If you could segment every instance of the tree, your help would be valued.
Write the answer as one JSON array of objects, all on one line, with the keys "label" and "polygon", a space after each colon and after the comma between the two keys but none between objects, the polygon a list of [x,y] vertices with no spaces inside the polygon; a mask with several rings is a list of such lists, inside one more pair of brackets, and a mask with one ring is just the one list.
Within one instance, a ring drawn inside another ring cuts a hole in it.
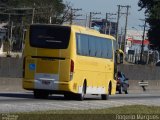
[{"label": "tree", "polygon": [[[72,8],[70,3],[66,2],[67,3],[63,3],[63,0],[0,0],[0,23],[1,21],[6,22],[8,22],[8,26],[6,26],[7,30],[8,30],[7,35],[8,33],[7,40],[9,42],[14,44],[14,46],[10,45],[15,50],[21,50],[23,40],[24,36],[24,31],[26,27],[27,26],[33,22],[36,23],[47,23],[58,24],[62,24],[65,22],[70,20],[71,8]],[[12,29],[12,33],[11,31]]]},{"label": "tree", "polygon": [[150,27],[148,31],[148,37],[151,45],[151,49],[159,49],[160,51],[160,1],[158,0],[139,0],[139,3],[138,4],[140,8],[140,10],[145,9],[145,13],[147,16],[146,20]]},{"label": "tree", "polygon": [[[63,0],[0,0],[0,6],[1,10],[0,15],[1,15],[0,19],[3,20],[7,21],[9,20],[8,16],[9,12],[12,18],[15,18],[11,20],[16,20],[20,18],[22,19],[23,18],[29,23],[31,23],[33,16],[34,18],[34,22],[37,23],[50,23],[59,24],[67,20],[68,20],[69,14],[69,9],[71,9],[70,3],[63,4]],[[3,7],[3,11],[2,9]],[[34,17],[33,15],[34,13]],[[65,20],[62,20],[63,19]]]}]

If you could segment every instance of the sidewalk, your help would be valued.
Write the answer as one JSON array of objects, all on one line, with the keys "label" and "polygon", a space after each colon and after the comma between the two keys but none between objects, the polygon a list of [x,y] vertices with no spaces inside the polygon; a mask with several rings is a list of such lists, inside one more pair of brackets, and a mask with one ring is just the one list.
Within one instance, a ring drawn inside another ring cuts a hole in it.
[{"label": "sidewalk", "polygon": [[27,91],[22,88],[22,78],[0,78],[0,92],[16,92]]}]

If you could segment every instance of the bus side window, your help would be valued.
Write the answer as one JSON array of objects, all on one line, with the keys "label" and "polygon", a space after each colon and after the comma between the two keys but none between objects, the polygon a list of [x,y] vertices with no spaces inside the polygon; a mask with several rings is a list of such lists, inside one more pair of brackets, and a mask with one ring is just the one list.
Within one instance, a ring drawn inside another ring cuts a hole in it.
[{"label": "bus side window", "polygon": [[81,39],[79,34],[76,34],[76,44],[77,50],[77,54],[81,55],[82,53],[82,49],[81,42],[80,38]]},{"label": "bus side window", "polygon": [[89,37],[89,44],[90,56],[95,57],[96,53],[96,39],[94,37],[90,36]]},{"label": "bus side window", "polygon": [[108,51],[107,56],[108,54],[107,58],[109,59],[112,59],[113,55],[112,48],[112,41],[111,40],[107,40],[107,53]]},{"label": "bus side window", "polygon": [[101,41],[102,43],[101,39],[103,38],[98,38],[97,36],[96,41],[96,57],[102,58],[102,46]]},{"label": "bus side window", "polygon": [[87,56],[89,55],[88,44],[88,37],[85,35],[77,34],[76,37],[77,53],[77,54]]},{"label": "bus side window", "polygon": [[86,35],[81,35],[81,43],[82,51],[82,55],[87,56],[89,55],[88,42],[88,36]]}]

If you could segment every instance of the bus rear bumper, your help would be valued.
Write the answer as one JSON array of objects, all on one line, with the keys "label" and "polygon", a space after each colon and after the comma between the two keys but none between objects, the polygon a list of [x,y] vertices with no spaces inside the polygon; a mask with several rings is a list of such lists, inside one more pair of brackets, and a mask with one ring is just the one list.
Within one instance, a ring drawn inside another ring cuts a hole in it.
[{"label": "bus rear bumper", "polygon": [[23,88],[27,90],[41,90],[50,91],[54,91],[55,94],[57,90],[57,94],[58,92],[59,94],[58,90],[59,91],[71,92],[76,93],[76,90],[72,90],[74,89],[70,86],[72,86],[71,84],[73,83],[69,82],[66,82],[54,81],[43,83],[43,82],[39,80],[35,80],[31,79],[30,80],[26,79],[23,79]]},{"label": "bus rear bumper", "polygon": [[23,87],[23,89],[29,90],[33,90],[34,88],[34,80],[30,79],[32,80],[28,79],[23,79],[22,85]]}]

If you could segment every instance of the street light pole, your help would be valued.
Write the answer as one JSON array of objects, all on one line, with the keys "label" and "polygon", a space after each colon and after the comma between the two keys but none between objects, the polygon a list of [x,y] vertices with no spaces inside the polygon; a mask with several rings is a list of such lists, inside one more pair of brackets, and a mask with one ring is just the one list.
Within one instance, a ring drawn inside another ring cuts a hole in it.
[{"label": "street light pole", "polygon": [[146,20],[145,20],[143,32],[142,42],[141,49],[140,62],[142,63],[143,52],[144,50],[144,46],[145,34],[146,24]]}]

